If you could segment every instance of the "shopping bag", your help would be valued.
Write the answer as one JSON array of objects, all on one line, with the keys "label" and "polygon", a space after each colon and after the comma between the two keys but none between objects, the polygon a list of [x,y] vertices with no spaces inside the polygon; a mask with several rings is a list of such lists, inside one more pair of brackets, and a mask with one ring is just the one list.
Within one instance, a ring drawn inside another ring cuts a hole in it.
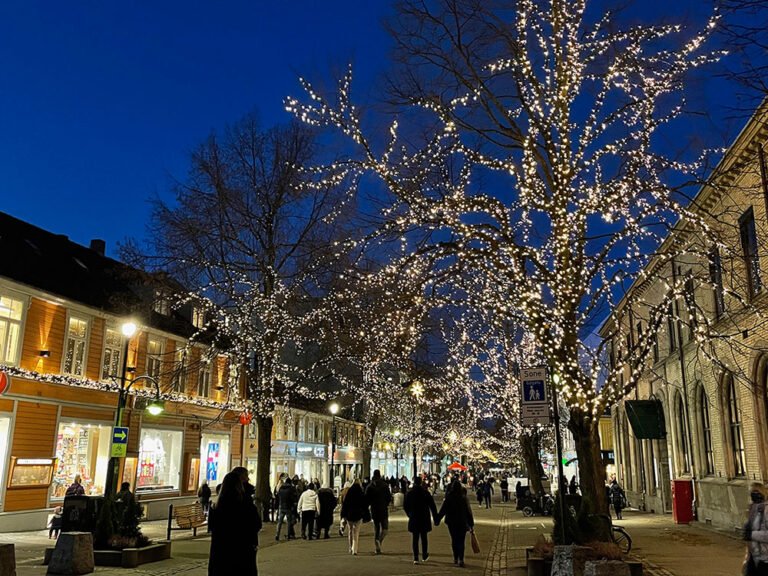
[{"label": "shopping bag", "polygon": [[471,545],[473,552],[476,554],[480,553],[480,545],[478,540],[473,530],[470,533]]}]

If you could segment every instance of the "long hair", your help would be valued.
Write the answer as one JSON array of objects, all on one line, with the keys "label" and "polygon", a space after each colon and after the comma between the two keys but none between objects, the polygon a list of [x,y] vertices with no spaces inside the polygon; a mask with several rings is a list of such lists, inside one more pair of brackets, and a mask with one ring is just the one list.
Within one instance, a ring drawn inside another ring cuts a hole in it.
[{"label": "long hair", "polygon": [[221,485],[221,491],[218,500],[217,507],[225,506],[237,506],[241,504],[245,498],[245,494],[242,481],[240,474],[233,471],[225,475]]}]

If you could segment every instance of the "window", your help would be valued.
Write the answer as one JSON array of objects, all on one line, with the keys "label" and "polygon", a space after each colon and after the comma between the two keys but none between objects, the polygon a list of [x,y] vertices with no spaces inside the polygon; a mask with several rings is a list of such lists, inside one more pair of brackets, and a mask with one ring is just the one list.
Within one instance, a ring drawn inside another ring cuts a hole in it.
[{"label": "window", "polygon": [[709,251],[709,279],[713,288],[714,310],[715,318],[720,318],[725,310],[724,295],[722,277],[722,266],[719,251],[716,245]]},{"label": "window", "polygon": [[10,365],[15,365],[18,361],[19,350],[21,338],[21,328],[24,305],[22,300],[12,298],[8,296],[0,296],[0,363]]},{"label": "window", "polygon": [[307,418],[305,428],[305,441],[310,443],[315,441],[315,429],[314,420],[310,418]]},{"label": "window", "polygon": [[59,423],[56,445],[57,464],[53,480],[52,498],[64,498],[66,490],[72,482],[75,475],[80,474],[86,495],[92,495],[103,494],[109,459],[111,436],[111,426],[105,425],[92,424],[80,422]]},{"label": "window", "polygon": [[205,326],[205,313],[203,309],[197,306],[193,306],[192,311],[192,323],[196,328],[201,329]]},{"label": "window", "polygon": [[653,330],[652,337],[652,346],[653,360],[656,364],[659,360],[660,355],[659,350],[658,332]]},{"label": "window", "polygon": [[169,294],[163,290],[155,290],[155,295],[153,305],[153,310],[158,313],[165,316],[169,316],[171,307]]},{"label": "window", "polygon": [[714,455],[712,441],[712,435],[709,404],[704,388],[700,385],[699,390],[699,402],[702,432],[705,470],[708,475],[714,474]]},{"label": "window", "polygon": [[762,287],[756,230],[753,210],[751,206],[739,219],[739,226],[741,243],[746,269],[748,294],[750,298],[755,296],[760,293]]},{"label": "window", "polygon": [[183,431],[142,428],[139,447],[139,464],[138,477],[136,481],[136,492],[148,491],[173,490],[179,488],[180,484],[183,437]]},{"label": "window", "polygon": [[677,348],[677,341],[675,335],[675,320],[673,312],[673,304],[670,302],[668,306],[667,315],[667,328],[669,348],[669,354],[673,353]]},{"label": "window", "polygon": [[201,397],[207,397],[210,395],[211,367],[209,362],[203,361],[198,376],[198,387],[197,394]]},{"label": "window", "polygon": [[105,332],[104,343],[104,352],[101,379],[108,380],[117,377],[122,377],[121,363],[122,353],[122,337],[120,333],[117,329],[108,327]]},{"label": "window", "polygon": [[87,320],[75,317],[70,317],[68,322],[67,339],[66,337],[64,360],[63,373],[79,376],[83,376],[85,371],[88,324]]},{"label": "window", "polygon": [[146,374],[156,379],[160,379],[162,352],[162,341],[158,339],[154,339],[150,338],[148,341],[147,350],[147,361]]},{"label": "window", "polygon": [[733,472],[735,476],[744,476],[746,472],[745,467],[744,448],[742,432],[741,415],[738,406],[738,402],[734,378],[729,374],[725,380],[729,433]]},{"label": "window", "polygon": [[693,278],[689,277],[686,281],[684,287],[684,298],[686,306],[688,319],[687,342],[693,341],[695,334],[695,330],[697,323],[696,312],[695,291]]},{"label": "window", "polygon": [[185,371],[186,349],[182,344],[178,343],[177,342],[174,354],[173,363],[173,371],[171,381],[171,388],[172,392],[181,393],[185,393]]},{"label": "window", "polygon": [[676,405],[675,409],[677,421],[678,444],[680,459],[681,473],[690,473],[690,457],[688,449],[688,438],[687,423],[685,408],[682,396],[678,393],[676,397]]}]

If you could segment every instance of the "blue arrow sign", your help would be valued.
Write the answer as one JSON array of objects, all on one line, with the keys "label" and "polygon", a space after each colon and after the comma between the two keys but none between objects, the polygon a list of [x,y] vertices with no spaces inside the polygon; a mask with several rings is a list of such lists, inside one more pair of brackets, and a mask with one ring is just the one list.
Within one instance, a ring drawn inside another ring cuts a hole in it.
[{"label": "blue arrow sign", "polygon": [[112,444],[127,444],[129,428],[127,427],[113,427],[112,440]]}]

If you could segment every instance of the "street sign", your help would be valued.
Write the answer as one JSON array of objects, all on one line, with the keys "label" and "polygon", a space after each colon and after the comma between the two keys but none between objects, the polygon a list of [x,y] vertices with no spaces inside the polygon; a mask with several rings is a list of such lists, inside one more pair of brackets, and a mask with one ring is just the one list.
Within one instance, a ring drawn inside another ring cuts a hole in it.
[{"label": "street sign", "polygon": [[547,375],[546,368],[542,367],[522,369],[520,372],[521,378],[521,424],[524,426],[533,426],[538,424],[547,425],[551,424],[550,415],[550,410],[547,385]]},{"label": "street sign", "polygon": [[111,457],[125,457],[127,453],[127,444],[129,431],[129,427],[113,427],[112,432]]}]

